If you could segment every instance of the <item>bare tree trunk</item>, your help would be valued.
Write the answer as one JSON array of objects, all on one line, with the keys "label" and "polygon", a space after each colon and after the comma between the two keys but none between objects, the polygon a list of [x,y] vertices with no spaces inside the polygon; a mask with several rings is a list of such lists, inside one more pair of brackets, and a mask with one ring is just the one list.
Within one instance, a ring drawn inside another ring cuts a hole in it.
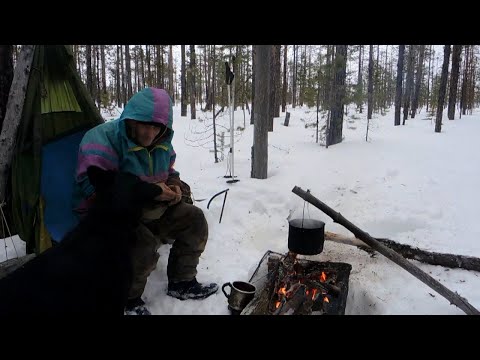
[{"label": "bare tree trunk", "polygon": [[[359,59],[358,66],[357,87],[357,108],[360,114],[363,112],[363,75],[362,66],[363,68],[362,59],[363,45],[359,45]],[[369,72],[370,70],[370,64],[369,66]]]},{"label": "bare tree trunk", "polygon": [[287,87],[287,55],[288,45],[284,45],[284,51],[283,70],[283,82],[282,101],[282,112],[286,112],[286,107]]},{"label": "bare tree trunk", "polygon": [[256,46],[252,44],[252,93],[251,108],[251,112],[250,125],[254,124],[254,108],[255,92],[256,76],[255,72],[256,64]]},{"label": "bare tree trunk", "polygon": [[274,45],[275,59],[275,97],[274,112],[273,116],[275,117],[279,117],[280,115],[280,107],[281,95],[280,91],[281,77],[281,45]]},{"label": "bare tree trunk", "polygon": [[[218,163],[217,147],[216,142],[216,124],[215,103],[216,105],[215,98],[215,76],[213,76],[212,79],[212,97],[211,95],[212,101],[211,105],[212,107],[213,119],[214,151],[214,155],[215,163]],[[215,74],[216,52],[216,47],[217,46],[213,45],[212,52],[212,73]],[[230,141],[234,141],[233,137]]]},{"label": "bare tree trunk", "polygon": [[168,71],[168,83],[169,81],[168,87],[168,91],[171,97],[173,105],[174,103],[175,105],[175,97],[174,90],[175,92],[174,82],[174,77],[173,56],[173,50],[172,45],[169,45],[169,50]]},{"label": "bare tree trunk", "polygon": [[406,79],[404,100],[403,117],[403,125],[405,125],[405,121],[408,117],[409,110],[414,76],[414,68],[415,52],[415,48],[414,44],[409,46],[408,56],[407,75]]},{"label": "bare tree trunk", "polygon": [[155,45],[156,51],[155,65],[156,69],[156,87],[161,88],[162,88],[161,79],[161,73],[162,71],[160,63],[162,55],[160,45]]},{"label": "bare tree trunk", "polygon": [[102,83],[102,94],[105,102],[106,100],[107,102],[107,90],[106,73],[106,69],[105,50],[105,45],[101,45],[100,49],[101,51],[101,63]]},{"label": "bare tree trunk", "polygon": [[396,126],[400,125],[401,104],[402,94],[403,71],[405,45],[399,45],[399,52],[397,66],[396,92],[395,101],[395,114],[394,125]]},{"label": "bare tree trunk", "polygon": [[191,119],[196,119],[196,83],[195,79],[196,75],[196,68],[195,49],[195,45],[190,45],[190,62],[189,66],[190,72],[190,88],[191,86],[190,95],[191,117]]},{"label": "bare tree trunk", "polygon": [[372,118],[373,106],[373,74],[374,70],[373,55],[373,45],[369,45],[369,56],[368,77],[368,94],[367,115],[367,119],[371,119]]},{"label": "bare tree trunk", "polygon": [[124,47],[122,46],[120,46],[121,57],[120,60],[121,58],[122,84],[122,97],[123,107],[125,107],[127,100],[127,94],[126,75],[125,63],[127,62],[124,59]]},{"label": "bare tree trunk", "polygon": [[255,108],[254,139],[252,149],[252,165],[251,178],[266,179],[268,171],[268,123],[269,101],[274,100],[269,97],[270,65],[270,59],[271,45],[255,45],[254,50],[256,58],[254,71],[256,80],[255,93],[256,104]]},{"label": "bare tree trunk", "polygon": [[212,110],[212,103],[213,103],[211,87],[211,62],[210,55],[207,59],[207,51],[210,52],[210,46],[206,44],[205,49],[204,55],[205,71],[205,91],[206,101],[205,110],[208,110],[206,111]]},{"label": "bare tree trunk", "polygon": [[1,131],[6,112],[8,99],[11,86],[13,79],[14,74],[13,72],[14,68],[13,63],[13,45],[0,45],[0,134]]},{"label": "bare tree trunk", "polygon": [[17,60],[9,93],[3,126],[0,135],[0,203],[5,201],[6,188],[8,175],[15,146],[14,146],[25,100],[26,91],[34,57],[35,45],[23,45]]},{"label": "bare tree trunk", "polygon": [[415,84],[415,89],[413,99],[412,101],[411,118],[414,118],[416,114],[418,107],[419,99],[420,95],[421,85],[423,81],[423,69],[424,63],[425,45],[420,45],[419,56],[419,61],[417,66],[417,70]]},{"label": "bare tree trunk", "polygon": [[296,108],[296,103],[297,83],[297,46],[293,44],[293,69],[292,76],[293,74],[292,87],[292,108]]},{"label": "bare tree trunk", "polygon": [[273,131],[273,120],[274,116],[275,98],[275,78],[276,74],[275,69],[275,52],[274,45],[271,45],[270,56],[269,87],[268,85],[269,96],[268,127],[269,132]]},{"label": "bare tree trunk", "polygon": [[187,114],[187,96],[186,92],[187,88],[186,83],[186,77],[185,70],[186,72],[185,57],[185,45],[181,45],[181,116],[186,116]]},{"label": "bare tree trunk", "polygon": [[466,45],[465,48],[465,58],[463,70],[463,76],[461,93],[460,106],[461,110],[461,114],[465,115],[467,106],[466,107],[467,99],[467,91],[469,74],[469,65],[470,45]]},{"label": "bare tree trunk", "polygon": [[102,106],[103,102],[101,96],[101,91],[100,86],[101,80],[100,78],[101,74],[100,67],[100,54],[99,47],[97,44],[95,47],[94,45],[95,53],[95,57],[96,61],[95,66],[96,72],[94,77],[95,81],[96,96],[97,102],[99,108]]},{"label": "bare tree trunk", "polygon": [[300,76],[301,76],[300,81],[300,87],[298,92],[299,94],[299,102],[300,106],[304,106],[304,101],[306,82],[306,44],[303,48],[303,49],[301,57],[301,61]]},{"label": "bare tree trunk", "polygon": [[136,92],[140,91],[139,71],[138,52],[138,46],[134,46],[133,49],[133,53],[134,67],[133,72],[134,70],[134,81],[133,86],[134,92]]},{"label": "bare tree trunk", "polygon": [[91,62],[92,56],[92,45],[86,45],[86,75],[87,83],[86,81],[87,89],[92,99],[95,99],[94,93],[92,73],[92,66]]},{"label": "bare tree trunk", "polygon": [[126,77],[126,81],[127,97],[127,101],[132,97],[133,93],[132,84],[131,63],[129,45],[125,45],[125,59]]},{"label": "bare tree trunk", "polygon": [[120,69],[121,64],[120,59],[120,53],[121,45],[116,45],[116,73],[115,71],[116,77],[116,105],[120,107],[121,101],[121,88]]},{"label": "bare tree trunk", "polygon": [[455,110],[457,95],[458,84],[459,74],[459,66],[461,61],[461,57],[462,45],[453,45],[452,60],[452,68],[451,72],[450,85],[448,107],[448,120],[454,120],[455,116]]},{"label": "bare tree trunk", "polygon": [[447,84],[448,72],[450,54],[451,48],[450,50],[450,45],[444,45],[444,57],[440,82],[439,95],[437,105],[437,113],[435,125],[435,132],[441,132],[442,119],[445,97]]},{"label": "bare tree trunk", "polygon": [[153,82],[152,80],[151,63],[151,54],[150,45],[146,45],[146,55],[147,73],[147,77],[146,84],[144,85],[152,86]]},{"label": "bare tree trunk", "polygon": [[145,55],[144,51],[143,46],[140,45],[140,49],[139,47],[140,53],[140,66],[141,84],[141,89],[144,89],[146,86],[146,82],[145,59]]},{"label": "bare tree trunk", "polygon": [[432,54],[432,45],[430,45],[429,50],[429,62],[428,66],[427,83],[426,104],[426,112],[428,112],[429,106],[430,87],[430,78]]},{"label": "bare tree trunk", "polygon": [[331,109],[331,119],[328,131],[328,144],[332,145],[342,142],[342,137],[344,108],[344,102],[346,90],[345,88],[346,72],[346,65],[347,45],[336,45],[336,52],[334,64],[334,85],[332,90],[333,92],[333,99]]}]

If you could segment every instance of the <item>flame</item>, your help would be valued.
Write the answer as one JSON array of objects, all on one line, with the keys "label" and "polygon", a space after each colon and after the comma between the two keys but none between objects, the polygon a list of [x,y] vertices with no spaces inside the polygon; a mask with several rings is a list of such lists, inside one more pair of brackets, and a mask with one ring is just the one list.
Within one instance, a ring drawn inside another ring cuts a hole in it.
[{"label": "flame", "polygon": [[285,295],[287,294],[286,287],[283,287],[278,290],[278,294]]},{"label": "flame", "polygon": [[327,278],[327,277],[326,273],[322,271],[320,278],[321,283],[322,282],[325,282]]},{"label": "flame", "polygon": [[[314,300],[318,291],[318,289],[314,288],[313,290],[312,288],[312,293],[313,291],[311,299]],[[308,296],[308,291],[307,294]]]},{"label": "flame", "polygon": [[281,304],[280,300],[279,302],[278,300],[275,305],[275,308],[278,309]]},{"label": "flame", "polygon": [[330,302],[327,296],[326,295],[323,299],[323,301],[329,303]]}]

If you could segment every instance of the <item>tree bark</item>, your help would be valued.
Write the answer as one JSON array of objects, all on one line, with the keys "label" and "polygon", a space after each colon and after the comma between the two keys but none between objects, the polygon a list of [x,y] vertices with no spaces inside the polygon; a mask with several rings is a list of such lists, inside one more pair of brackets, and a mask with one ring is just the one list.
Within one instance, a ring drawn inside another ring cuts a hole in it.
[{"label": "tree bark", "polygon": [[275,87],[275,79],[276,75],[275,68],[275,46],[271,45],[270,53],[269,80],[268,91],[269,95],[269,99],[268,104],[269,104],[268,117],[268,131],[273,132],[273,124],[275,101],[276,94],[275,93],[276,88]]},{"label": "tree bark", "polygon": [[8,175],[15,146],[14,146],[18,128],[22,114],[28,82],[35,50],[35,45],[23,45],[18,57],[9,94],[3,126],[0,135],[0,203],[5,200],[6,188]]},{"label": "tree bark", "polygon": [[368,76],[368,94],[367,115],[367,119],[371,119],[372,118],[373,106],[373,74],[374,70],[373,55],[373,45],[369,45],[369,55]]},{"label": "tree bark", "polygon": [[448,72],[450,54],[451,48],[450,50],[450,45],[444,45],[444,57],[441,76],[440,81],[439,95],[437,105],[437,110],[435,126],[435,132],[441,132],[442,118],[447,84]]},{"label": "tree bark", "polygon": [[[451,268],[459,268],[467,270],[471,270],[480,272],[480,258],[468,256],[443,253],[431,252],[403,244],[398,243],[390,239],[384,238],[374,238],[379,242],[399,253],[406,258],[416,260],[423,263]],[[325,231],[325,239],[330,241],[355,246],[363,250],[372,253],[373,249],[359,239]]]},{"label": "tree bark", "polygon": [[[363,45],[359,45],[359,58],[358,65],[357,86],[357,94],[356,98],[357,102],[357,109],[359,113],[363,113],[363,72],[362,70],[363,66],[362,62],[363,58]],[[369,71],[370,69],[370,64],[369,66]]]},{"label": "tree bark", "polygon": [[281,45],[274,45],[274,51],[275,57],[274,55],[275,63],[275,93],[274,112],[273,116],[275,117],[279,117],[280,115],[280,109],[281,95],[280,91],[281,79]]},{"label": "tree bark", "polygon": [[125,59],[126,79],[126,86],[127,94],[126,92],[127,101],[132,97],[133,93],[132,84],[131,63],[129,45],[125,45]]},{"label": "tree bark", "polygon": [[415,49],[415,45],[409,45],[408,58],[407,72],[405,88],[405,94],[403,99],[404,103],[403,112],[403,125],[405,125],[405,121],[408,117],[412,91],[413,86],[414,72]]},{"label": "tree bark", "polygon": [[1,134],[2,125],[5,117],[10,88],[12,83],[14,66],[13,65],[13,45],[0,45],[0,132]]},{"label": "tree bark", "polygon": [[459,74],[459,69],[461,58],[462,45],[453,45],[452,60],[452,68],[451,72],[450,85],[448,107],[448,120],[454,120],[455,116],[455,110],[457,95],[458,84]]},{"label": "tree bark", "polygon": [[116,102],[117,106],[120,106],[121,102],[121,88],[120,69],[121,64],[120,61],[120,51],[121,45],[116,45],[116,68],[115,72],[116,76]]},{"label": "tree bark", "polygon": [[412,120],[415,117],[418,107],[420,95],[421,85],[423,81],[423,73],[425,49],[425,45],[421,45],[420,47],[419,54],[419,59],[417,67],[417,71],[416,76],[414,93],[412,101],[411,116]]},{"label": "tree bark", "polygon": [[252,93],[251,108],[251,112],[250,125],[254,124],[254,112],[255,94],[255,90],[256,78],[255,74],[256,60],[256,46],[252,45]]},{"label": "tree bark", "polygon": [[297,83],[297,46],[293,44],[293,65],[292,63],[293,69],[292,74],[293,78],[292,83],[292,107],[294,108],[296,107],[296,103]]},{"label": "tree bark", "polygon": [[16,270],[21,267],[36,256],[36,254],[32,253],[33,254],[28,254],[24,256],[12,259],[7,260],[1,263],[0,264],[0,279],[4,278],[5,277]]},{"label": "tree bark", "polygon": [[173,49],[171,44],[169,47],[169,51],[168,72],[168,77],[169,81],[168,86],[168,91],[170,96],[172,100],[172,103],[175,104],[175,97],[174,90],[175,92],[174,83],[174,78],[173,57]]},{"label": "tree bark", "polygon": [[186,68],[185,61],[186,63],[185,56],[185,45],[181,45],[181,116],[187,116],[187,96],[186,92],[187,88],[186,81],[186,73],[185,75]]},{"label": "tree bark", "polygon": [[196,119],[196,66],[195,49],[195,45],[190,45],[190,62],[189,66],[190,70],[190,99],[191,115],[191,119]]},{"label": "tree bark", "polygon": [[328,129],[328,145],[332,145],[342,142],[342,137],[344,108],[345,95],[346,91],[345,87],[346,71],[346,65],[347,45],[336,45],[336,52],[334,64],[334,85],[331,91],[333,96],[331,108],[331,116],[330,125]]},{"label": "tree bark", "polygon": [[341,215],[315,197],[309,192],[304,191],[300,187],[296,186],[291,191],[319,209],[334,220],[333,221],[342,225],[349,230],[358,238],[406,270],[411,274],[441,295],[469,315],[480,315],[479,311],[469,303],[466,299],[461,297],[447,288],[432,277],[411,263],[399,254],[381,243],[349,221]]},{"label": "tree bark", "polygon": [[274,100],[269,97],[270,61],[271,45],[256,45],[254,50],[256,54],[255,67],[254,71],[256,80],[255,91],[255,96],[256,102],[255,107],[254,138],[252,150],[252,167],[251,178],[266,179],[268,170],[268,125],[269,101]]},{"label": "tree bark", "polygon": [[86,79],[87,79],[86,83],[87,89],[92,99],[95,99],[94,92],[94,88],[92,72],[92,66],[91,62],[92,56],[92,45],[86,45]]},{"label": "tree bark", "polygon": [[283,69],[283,81],[282,100],[282,112],[286,112],[286,107],[287,87],[287,53],[288,45],[282,45],[284,46],[284,50]]},{"label": "tree bark", "polygon": [[466,45],[465,48],[465,59],[463,69],[462,83],[461,94],[460,104],[461,114],[465,115],[467,106],[466,107],[467,99],[467,92],[469,73],[469,63],[470,45]]},{"label": "tree bark", "polygon": [[401,104],[402,94],[403,71],[404,55],[405,45],[399,45],[399,52],[397,66],[396,92],[395,99],[395,112],[394,125],[396,126],[400,125]]},{"label": "tree bark", "polygon": [[105,45],[100,45],[101,57],[101,64],[102,84],[102,92],[103,100],[107,102],[107,91],[106,72],[106,68],[105,49]]}]

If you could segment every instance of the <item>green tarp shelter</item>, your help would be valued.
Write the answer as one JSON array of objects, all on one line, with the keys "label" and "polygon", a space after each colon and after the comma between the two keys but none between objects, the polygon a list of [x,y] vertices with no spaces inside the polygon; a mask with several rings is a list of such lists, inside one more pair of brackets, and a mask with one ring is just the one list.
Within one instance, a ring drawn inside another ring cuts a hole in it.
[{"label": "green tarp shelter", "polygon": [[[57,214],[61,211],[60,206],[67,210],[70,205],[67,189],[73,184],[72,170],[75,165],[78,144],[84,132],[103,121],[101,116],[77,71],[70,46],[66,45],[24,45],[19,56],[9,97],[5,121],[0,138],[0,153],[12,152],[10,156],[0,162],[0,180],[4,185],[3,198],[0,190],[0,202],[4,202],[10,229],[26,242],[27,253],[39,253],[51,247],[53,235],[45,221],[47,213],[45,209],[54,209]],[[3,149],[5,145],[2,139],[8,139],[9,134],[14,140],[13,146]]]}]

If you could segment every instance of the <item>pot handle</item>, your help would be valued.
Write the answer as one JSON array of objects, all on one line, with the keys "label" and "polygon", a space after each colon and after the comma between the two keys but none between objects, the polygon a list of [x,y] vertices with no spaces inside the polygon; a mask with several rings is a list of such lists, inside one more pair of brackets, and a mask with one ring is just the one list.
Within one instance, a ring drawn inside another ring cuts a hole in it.
[{"label": "pot handle", "polygon": [[[230,282],[226,282],[228,283],[223,284],[222,289],[222,291],[227,298],[229,298],[231,294],[231,288],[232,286]],[[230,288],[230,294],[227,294],[225,290],[225,289],[228,285]]]}]

